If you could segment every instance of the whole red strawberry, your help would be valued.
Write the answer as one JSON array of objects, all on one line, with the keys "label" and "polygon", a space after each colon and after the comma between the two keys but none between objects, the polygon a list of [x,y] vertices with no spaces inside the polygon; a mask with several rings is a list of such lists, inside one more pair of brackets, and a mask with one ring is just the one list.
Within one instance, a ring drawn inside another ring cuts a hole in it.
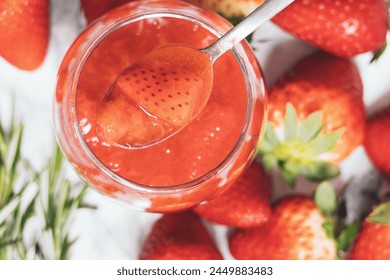
[{"label": "whole red strawberry", "polygon": [[358,260],[390,260],[390,201],[379,205],[374,209],[364,222],[355,242],[352,247],[348,258]]},{"label": "whole red strawberry", "polygon": [[209,220],[216,223],[236,227],[250,227],[262,225],[267,222],[272,214],[269,199],[270,199],[271,181],[260,164],[254,161],[241,177],[240,176],[236,182],[225,191],[205,204],[198,206],[194,208],[194,212]]},{"label": "whole red strawberry", "polygon": [[156,260],[221,260],[222,257],[209,234],[198,217],[193,212],[180,212],[182,213],[167,214],[162,217],[155,223],[144,244],[139,259]]},{"label": "whole red strawberry", "polygon": [[[292,185],[295,181],[297,175],[301,174],[307,179],[321,181],[338,175],[338,168],[334,164],[345,158],[363,142],[365,129],[365,111],[362,97],[363,93],[362,82],[357,68],[349,59],[336,57],[322,52],[316,52],[297,63],[274,87],[270,92],[268,110],[269,123],[264,140],[259,146],[263,161],[267,168],[277,165],[281,169],[284,176]],[[276,134],[276,130],[284,126],[283,138]]]},{"label": "whole red strawberry", "polygon": [[237,259],[244,259],[248,260],[261,259],[277,260],[332,259],[336,258],[336,245],[333,239],[328,237],[323,228],[325,219],[320,210],[318,210],[311,198],[297,195],[289,197],[283,199],[277,203],[274,213],[269,222],[262,226],[250,229],[239,229],[229,238],[229,245],[232,255]]},{"label": "whole red strawberry", "polygon": [[390,123],[390,107],[387,107],[369,118],[367,128],[364,146],[367,153],[369,157],[376,167],[386,176],[390,179],[390,135],[389,131]]},{"label": "whole red strawberry", "polygon": [[328,52],[340,56],[352,56],[370,51],[376,51],[382,47],[386,41],[386,35],[388,28],[388,9],[384,0],[357,0],[345,1],[323,0],[297,0],[275,17],[272,20],[281,27],[299,38]]},{"label": "whole red strawberry", "polygon": [[48,43],[49,27],[49,0],[0,0],[0,56],[18,68],[25,70],[34,70],[41,65],[45,57]]}]

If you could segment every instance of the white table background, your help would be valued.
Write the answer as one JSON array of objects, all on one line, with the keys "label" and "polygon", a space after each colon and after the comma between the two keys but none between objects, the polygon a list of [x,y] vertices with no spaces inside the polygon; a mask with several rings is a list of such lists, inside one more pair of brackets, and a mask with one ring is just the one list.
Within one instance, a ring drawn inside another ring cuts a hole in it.
[{"label": "white table background", "polygon": [[[25,135],[22,150],[23,155],[30,160],[36,169],[42,168],[53,151],[47,147],[54,147],[54,134],[52,112],[52,106],[55,87],[57,70],[61,61],[69,46],[85,26],[85,21],[80,6],[79,0],[52,0],[51,23],[51,34],[48,52],[43,65],[37,70],[33,72],[21,71],[9,64],[0,57],[0,115],[5,122],[11,114],[13,99],[16,105],[16,116],[25,123]],[[116,203],[91,190],[87,193],[86,201],[99,207],[96,211],[80,210],[74,218],[74,224],[72,228],[72,236],[77,236],[78,240],[72,250],[71,259],[137,259],[140,245],[149,231],[151,224],[160,216],[156,214],[138,212]],[[271,22],[256,31],[252,44],[256,50],[256,54],[262,66],[266,81],[269,87],[293,64],[302,57],[313,51],[313,48],[282,31]],[[368,115],[390,103],[390,51],[389,49],[377,63],[369,64],[371,54],[359,55],[355,60],[360,70],[364,86],[364,99]],[[347,180],[361,175],[372,168],[363,148],[359,147],[353,154],[342,163],[342,173],[340,178],[332,181],[339,190]],[[226,258],[231,258],[227,249],[226,238],[227,230],[224,226],[207,225],[215,235],[217,243]],[[280,177],[274,174],[274,181],[275,185],[274,198],[290,191]],[[294,191],[311,193],[316,186],[299,179],[298,188]],[[357,209],[358,196],[353,196],[348,208]],[[382,193],[390,187],[385,183],[382,188]]]}]

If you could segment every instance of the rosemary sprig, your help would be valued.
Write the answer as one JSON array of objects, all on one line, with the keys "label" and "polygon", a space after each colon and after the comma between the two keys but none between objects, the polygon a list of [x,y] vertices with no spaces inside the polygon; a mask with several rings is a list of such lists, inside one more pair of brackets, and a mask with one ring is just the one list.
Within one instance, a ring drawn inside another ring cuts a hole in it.
[{"label": "rosemary sprig", "polygon": [[[64,158],[58,146],[57,146],[51,159],[45,171],[40,175],[39,192],[39,198],[40,204],[37,209],[40,217],[43,221],[43,230],[41,238],[38,241],[37,251],[41,259],[69,259],[69,251],[76,239],[70,238],[70,229],[73,218],[76,212],[79,208],[87,208],[83,203],[84,198],[87,188],[87,184],[80,182],[79,186],[72,186],[71,182],[64,176],[65,172],[64,167]],[[89,205],[88,208],[93,208]]]},{"label": "rosemary sprig", "polygon": [[0,119],[0,259],[26,259],[28,255],[31,255],[33,251],[32,246],[29,246],[24,242],[23,235],[25,231],[27,222],[34,214],[36,194],[27,193],[27,189],[34,178],[27,179],[22,177],[24,166],[20,151],[23,134],[23,125],[20,123],[16,124],[13,115],[7,130]]},{"label": "rosemary sprig", "polygon": [[76,240],[70,237],[70,231],[74,215],[79,208],[94,208],[83,204],[87,185],[80,181],[74,185],[65,175],[64,160],[60,149],[56,146],[54,153],[47,165],[42,171],[38,172],[22,157],[21,150],[23,135],[23,124],[15,122],[13,115],[10,122],[6,129],[0,118],[0,259],[68,259],[71,247]]}]

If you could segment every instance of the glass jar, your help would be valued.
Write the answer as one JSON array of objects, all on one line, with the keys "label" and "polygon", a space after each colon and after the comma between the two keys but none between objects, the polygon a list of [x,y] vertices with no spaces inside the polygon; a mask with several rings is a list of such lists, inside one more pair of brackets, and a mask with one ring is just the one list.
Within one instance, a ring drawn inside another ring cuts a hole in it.
[{"label": "glass jar", "polygon": [[120,72],[127,66],[156,46],[172,43],[189,44],[196,48],[205,47],[232,28],[231,24],[217,14],[198,5],[180,1],[154,0],[135,1],[111,11],[87,27],[72,45],[64,58],[59,71],[54,109],[55,125],[58,141],[63,151],[80,175],[96,189],[107,196],[123,202],[135,208],[160,213],[177,211],[192,207],[213,197],[228,187],[238,177],[253,158],[265,115],[265,88],[262,75],[254,53],[247,42],[243,41],[214,63],[215,81],[212,96],[203,114],[195,121],[172,138],[178,137],[152,151],[148,149],[130,152],[109,146],[95,136],[94,127],[94,111],[99,101]]}]

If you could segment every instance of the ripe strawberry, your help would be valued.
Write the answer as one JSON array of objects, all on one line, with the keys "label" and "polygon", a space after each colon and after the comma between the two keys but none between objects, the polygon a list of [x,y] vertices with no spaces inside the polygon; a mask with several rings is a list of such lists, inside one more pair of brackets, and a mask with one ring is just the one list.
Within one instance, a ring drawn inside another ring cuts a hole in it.
[{"label": "ripe strawberry", "polygon": [[328,52],[340,56],[352,56],[370,51],[378,51],[385,43],[388,26],[388,9],[384,0],[357,0],[345,1],[323,0],[297,0],[279,14],[273,18],[273,21],[281,27],[299,38]]},{"label": "ripe strawberry", "polygon": [[274,214],[269,221],[264,226],[248,229],[237,229],[229,239],[229,245],[232,255],[237,259],[272,259],[277,260],[288,259],[292,260],[315,259],[334,259],[336,256],[336,246],[335,241],[327,236],[323,227],[325,220],[324,216],[317,208],[311,198],[302,196],[294,195],[283,199],[277,203]]},{"label": "ripe strawberry", "polygon": [[203,4],[208,7],[217,12],[229,18],[244,17],[250,14],[257,7],[265,1],[263,0],[202,0]]},{"label": "ripe strawberry", "polygon": [[368,120],[367,128],[364,146],[367,153],[371,160],[378,169],[386,176],[390,179],[390,161],[389,157],[390,153],[390,135],[389,131],[390,121],[390,107],[388,107],[383,110],[377,113]]},{"label": "ripe strawberry", "polygon": [[135,147],[136,146],[144,146],[159,141],[185,126],[197,116],[207,103],[212,89],[213,78],[212,64],[208,56],[202,52],[195,49],[179,45],[170,45],[155,49],[146,55],[133,65],[124,70],[111,87],[98,109],[96,119],[99,126],[99,134],[109,144]]},{"label": "ripe strawberry", "polygon": [[46,54],[48,42],[49,28],[49,0],[0,0],[0,56],[15,66],[23,70],[34,70],[39,67],[42,63]]},{"label": "ripe strawberry", "polygon": [[225,191],[205,204],[195,207],[194,212],[213,222],[229,226],[240,227],[250,227],[262,225],[267,222],[272,214],[269,201],[271,188],[271,181],[259,163],[253,162],[249,168],[240,176],[236,182]]},{"label": "ripe strawberry", "polygon": [[[271,91],[269,97],[269,124],[265,138],[259,145],[260,153],[267,168],[277,165],[290,184],[294,184],[296,177],[300,174],[308,179],[321,181],[339,175],[338,167],[330,163],[337,163],[346,157],[358,146],[363,142],[365,127],[365,115],[362,97],[363,92],[362,85],[358,70],[349,59],[336,57],[323,53],[315,53],[297,63],[276,85]],[[284,139],[279,139],[272,128],[284,125]]]},{"label": "ripe strawberry", "polygon": [[359,260],[390,260],[390,202],[383,203],[376,207],[365,220],[355,242],[352,247],[349,256],[350,259]]},{"label": "ripe strawberry", "polygon": [[221,260],[222,258],[213,241],[200,220],[196,215],[191,212],[180,212],[182,213],[166,214],[155,223],[151,231],[144,244],[140,255],[140,259],[149,260],[204,260],[208,259],[213,260]]},{"label": "ripe strawberry", "polygon": [[134,0],[81,0],[81,3],[83,7],[85,16],[87,20],[88,24],[89,23],[98,18],[110,10],[120,6],[126,3],[133,1]]}]

